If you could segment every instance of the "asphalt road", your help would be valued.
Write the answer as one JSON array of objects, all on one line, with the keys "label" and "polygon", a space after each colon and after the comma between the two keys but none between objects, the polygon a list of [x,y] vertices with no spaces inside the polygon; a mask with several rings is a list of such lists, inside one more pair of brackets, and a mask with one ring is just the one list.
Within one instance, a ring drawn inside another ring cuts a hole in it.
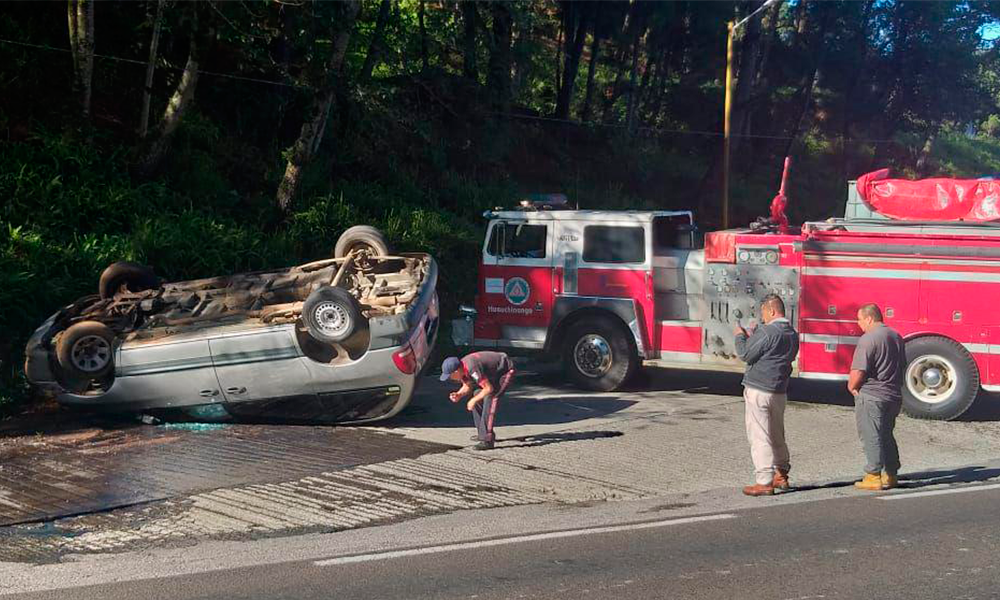
[{"label": "asphalt road", "polygon": [[[1000,500],[1000,486],[981,485],[930,492],[904,492],[773,506],[684,519],[666,520],[609,530],[563,531],[537,539],[499,539],[461,547],[385,548],[398,554],[336,557],[315,561],[293,562],[151,580],[71,589],[15,597],[96,599],[169,598],[176,600],[202,598],[383,598],[406,599],[441,598],[657,598],[761,598],[788,599],[835,598],[999,598],[1000,533],[995,507]],[[488,510],[469,514],[469,518],[490,519]]]}]

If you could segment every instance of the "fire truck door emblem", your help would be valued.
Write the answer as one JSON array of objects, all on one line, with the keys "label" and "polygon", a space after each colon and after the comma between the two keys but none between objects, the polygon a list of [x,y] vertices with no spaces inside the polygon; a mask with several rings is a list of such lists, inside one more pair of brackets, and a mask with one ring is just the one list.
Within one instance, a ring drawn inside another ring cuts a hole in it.
[{"label": "fire truck door emblem", "polygon": [[527,281],[520,277],[515,277],[508,280],[504,288],[504,293],[507,301],[516,306],[526,303],[530,296],[530,287]]}]

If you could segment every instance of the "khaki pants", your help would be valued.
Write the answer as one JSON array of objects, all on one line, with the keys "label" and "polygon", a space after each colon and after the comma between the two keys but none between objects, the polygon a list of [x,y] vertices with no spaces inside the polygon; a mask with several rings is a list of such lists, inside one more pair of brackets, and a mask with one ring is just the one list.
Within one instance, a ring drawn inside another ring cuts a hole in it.
[{"label": "khaki pants", "polygon": [[788,446],[785,441],[784,414],[787,398],[785,393],[766,392],[749,387],[744,387],[746,431],[751,450],[751,456],[755,471],[755,479],[758,484],[772,484],[775,469],[779,469],[787,473],[790,467]]}]

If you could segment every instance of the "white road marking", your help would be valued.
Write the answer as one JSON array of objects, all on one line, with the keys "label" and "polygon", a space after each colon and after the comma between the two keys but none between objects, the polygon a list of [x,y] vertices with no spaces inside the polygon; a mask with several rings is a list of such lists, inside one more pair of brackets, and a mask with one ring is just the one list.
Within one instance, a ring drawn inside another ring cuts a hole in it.
[{"label": "white road marking", "polygon": [[315,566],[330,566],[383,560],[422,555],[499,546],[526,542],[559,539],[599,534],[648,529],[699,522],[723,520],[736,518],[736,514],[721,514],[691,517],[616,526],[599,527],[561,531],[469,542],[457,543],[409,549],[339,557],[315,561]]},{"label": "white road marking", "polygon": [[948,489],[917,492],[900,493],[878,497],[879,500],[896,500],[930,496],[980,491],[996,489],[1000,489],[1000,484],[992,484],[988,485],[977,485],[952,489]]}]

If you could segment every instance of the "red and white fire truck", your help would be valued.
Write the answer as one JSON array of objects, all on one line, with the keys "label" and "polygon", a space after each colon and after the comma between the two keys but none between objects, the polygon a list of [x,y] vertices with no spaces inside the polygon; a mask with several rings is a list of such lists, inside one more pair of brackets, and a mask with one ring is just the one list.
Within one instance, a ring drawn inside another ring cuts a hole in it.
[{"label": "red and white fire truck", "polygon": [[559,355],[572,382],[587,389],[609,391],[620,387],[643,363],[678,368],[743,370],[734,350],[733,324],[752,325],[763,297],[774,292],[784,299],[789,317],[801,335],[801,347],[793,375],[802,378],[846,381],[853,352],[861,332],[856,323],[857,308],[870,301],[882,307],[886,321],[908,340],[904,410],[910,416],[933,419],[954,419],[967,410],[981,390],[1000,391],[1000,224],[962,221],[909,221],[887,218],[866,208],[851,181],[846,218],[806,223],[794,233],[779,225],[708,232],[702,240],[689,211],[572,211],[557,203],[524,202],[519,209],[487,211],[489,222],[482,254],[475,307],[463,307],[461,317],[452,324],[457,344],[481,348],[522,349]]}]

